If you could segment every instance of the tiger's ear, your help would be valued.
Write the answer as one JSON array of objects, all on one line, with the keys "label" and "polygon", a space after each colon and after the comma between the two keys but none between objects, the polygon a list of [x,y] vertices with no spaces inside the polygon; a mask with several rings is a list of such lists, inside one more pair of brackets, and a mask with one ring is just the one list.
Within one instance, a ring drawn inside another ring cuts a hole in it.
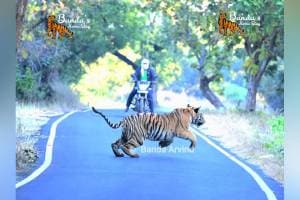
[{"label": "tiger's ear", "polygon": [[197,112],[199,111],[201,107],[197,107],[199,108],[195,108],[194,111],[195,113],[199,113]]},{"label": "tiger's ear", "polygon": [[190,104],[187,104],[188,109],[190,106],[191,108]]}]

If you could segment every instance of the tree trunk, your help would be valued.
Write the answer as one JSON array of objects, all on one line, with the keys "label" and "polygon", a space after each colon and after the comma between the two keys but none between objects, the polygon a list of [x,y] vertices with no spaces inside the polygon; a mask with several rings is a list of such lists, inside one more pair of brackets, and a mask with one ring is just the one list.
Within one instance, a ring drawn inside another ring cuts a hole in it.
[{"label": "tree trunk", "polygon": [[[257,89],[268,64],[271,59],[271,57],[269,57],[262,61],[259,66],[259,70],[257,74],[253,75],[249,75],[248,83],[247,88],[246,106],[245,110],[251,112],[255,111],[256,107],[256,99]],[[256,63],[259,63],[257,60]]]},{"label": "tree trunk", "polygon": [[16,40],[17,48],[19,47],[20,39],[21,39],[22,25],[24,18],[27,6],[27,0],[18,0],[16,6]]},{"label": "tree trunk", "polygon": [[226,108],[225,107],[219,99],[211,90],[209,87],[209,83],[210,83],[212,79],[210,79],[206,76],[202,76],[200,79],[200,89],[203,93],[204,97],[216,108],[218,109],[222,108]]},{"label": "tree trunk", "polygon": [[215,79],[217,75],[213,75],[213,76],[209,78],[205,75],[204,70],[205,63],[206,57],[206,52],[205,48],[203,48],[200,54],[195,53],[196,58],[197,56],[198,64],[198,69],[200,73],[200,89],[202,92],[204,96],[215,108],[219,109],[221,108],[225,108],[225,107],[219,99],[213,92],[209,87],[209,83]]},{"label": "tree trunk", "polygon": [[246,105],[246,111],[252,112],[255,111],[256,107],[256,98],[258,83],[255,77],[255,75],[250,75],[247,87],[248,92],[247,90]]},{"label": "tree trunk", "polygon": [[[260,41],[256,41],[252,48],[251,46],[251,42],[249,38],[248,37],[245,41],[245,48],[249,56],[253,56],[255,64],[259,65],[259,69],[257,73],[254,75],[250,75],[248,76],[248,80],[247,91],[248,89],[246,100],[246,108],[245,106],[246,111],[252,112],[255,111],[256,107],[256,99],[257,89],[261,80],[262,77],[265,72],[269,62],[270,62],[272,58],[275,58],[271,55],[270,55],[262,61],[260,63],[259,58],[259,52],[258,50],[254,56],[252,54],[259,48],[261,48],[261,46],[265,40],[266,39],[268,39],[268,35],[265,35]],[[268,47],[269,52],[273,52],[274,47],[275,49],[276,39],[280,29],[276,29],[276,31],[275,29],[270,37],[270,44],[269,49]]]}]

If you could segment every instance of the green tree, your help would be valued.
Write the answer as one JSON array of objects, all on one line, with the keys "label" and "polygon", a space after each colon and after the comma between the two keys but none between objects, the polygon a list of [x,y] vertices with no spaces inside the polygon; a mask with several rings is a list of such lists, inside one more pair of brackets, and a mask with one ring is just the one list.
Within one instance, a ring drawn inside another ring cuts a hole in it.
[{"label": "green tree", "polygon": [[232,47],[239,42],[239,38],[235,36],[230,40],[219,35],[217,31],[217,22],[218,18],[217,14],[221,4],[216,3],[205,5],[205,1],[175,1],[169,0],[167,1],[154,1],[148,4],[147,5],[152,12],[161,13],[162,15],[162,23],[164,27],[161,30],[160,35],[163,35],[157,43],[173,52],[180,50],[185,51],[185,56],[189,57],[195,63],[191,66],[198,69],[200,78],[200,89],[205,97],[217,108],[225,107],[223,104],[210,87],[209,84],[214,81],[218,82],[222,81],[222,76],[219,69],[224,66],[229,67],[233,53]]},{"label": "green tree", "polygon": [[[100,1],[84,1],[86,2],[71,1],[57,2],[39,1],[34,0],[29,2],[25,1],[17,4],[26,4],[26,12],[20,12],[20,16],[26,19],[24,25],[18,29],[20,32],[20,44],[17,52],[19,65],[18,66],[21,75],[25,75],[25,66],[30,66],[32,73],[36,74],[36,80],[39,89],[46,88],[50,92],[44,95],[51,97],[51,82],[62,81],[69,84],[78,82],[84,73],[84,68],[82,68],[80,62],[91,63],[99,57],[103,55],[107,52],[111,52],[120,59],[126,62],[134,68],[137,65],[117,50],[124,48],[128,44],[135,45],[135,42],[141,40],[144,36],[144,20],[143,16],[139,15],[139,9],[128,1],[112,1],[108,0]],[[64,14],[68,17],[73,17],[80,16],[90,20],[90,29],[74,29],[74,39],[54,40],[47,37],[46,28],[46,19],[49,14]]]},{"label": "green tree", "polygon": [[258,0],[252,1],[247,1],[239,0],[230,8],[238,13],[244,13],[244,15],[256,16],[260,16],[260,26],[251,26],[247,27],[244,41],[244,45],[246,53],[246,57],[244,65],[247,76],[247,85],[246,110],[249,111],[254,111],[256,107],[256,96],[262,77],[269,68],[278,66],[278,64],[269,64],[273,61],[279,63],[283,57],[283,0],[268,0],[262,1]]}]

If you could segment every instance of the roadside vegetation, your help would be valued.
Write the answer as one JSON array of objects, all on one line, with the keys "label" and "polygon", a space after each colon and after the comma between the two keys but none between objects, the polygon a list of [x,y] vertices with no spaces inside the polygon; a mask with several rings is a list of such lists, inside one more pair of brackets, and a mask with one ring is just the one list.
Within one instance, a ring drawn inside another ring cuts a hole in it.
[{"label": "roadside vegetation", "polygon": [[34,165],[39,158],[40,152],[44,152],[44,149],[39,149],[36,145],[37,142],[42,139],[48,139],[44,136],[41,136],[40,132],[43,125],[45,125],[51,117],[56,116],[75,109],[81,109],[83,106],[79,101],[78,97],[69,89],[65,86],[63,86],[58,83],[53,87],[55,91],[55,98],[51,102],[43,101],[20,101],[16,102],[16,164],[17,180],[28,173]]},{"label": "roadside vegetation", "polygon": [[284,119],[281,114],[277,115],[266,114],[261,112],[247,113],[242,111],[228,110],[224,112],[212,111],[208,110],[204,111],[205,115],[206,123],[203,128],[203,133],[214,138],[221,143],[222,146],[229,149],[239,157],[245,159],[250,163],[259,166],[264,172],[283,184],[284,178],[284,130],[283,132],[284,124]]},{"label": "roadside vegetation", "polygon": [[24,174],[30,171],[31,167],[32,167],[39,157],[39,153],[40,151],[35,145],[38,140],[41,139],[40,132],[42,125],[46,124],[49,119],[52,115],[58,114],[53,111],[52,110],[50,114],[48,107],[36,104],[20,103],[16,103],[16,171],[17,181],[23,173]]}]

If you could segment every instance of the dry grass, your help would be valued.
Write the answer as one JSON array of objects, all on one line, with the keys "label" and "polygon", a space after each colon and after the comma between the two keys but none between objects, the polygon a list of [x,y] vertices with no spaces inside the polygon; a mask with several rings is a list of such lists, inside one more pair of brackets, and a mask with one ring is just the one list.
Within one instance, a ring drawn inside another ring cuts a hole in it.
[{"label": "dry grass", "polygon": [[270,128],[266,123],[272,116],[260,113],[248,113],[233,111],[218,112],[208,111],[204,111],[205,115],[206,123],[203,127],[204,131],[204,134],[211,136],[220,141],[223,146],[229,149],[240,157],[246,159],[250,163],[257,165],[268,175],[272,177],[283,184],[284,179],[283,166],[283,158],[275,153],[271,152],[264,147],[264,141],[268,134],[270,134]]},{"label": "dry grass", "polygon": [[43,102],[27,103],[16,103],[16,164],[17,176],[29,170],[36,161],[38,159],[39,151],[35,146],[36,142],[41,138],[40,131],[42,125],[46,124],[49,119],[53,116],[62,114],[71,110],[83,108],[76,95],[66,86],[60,83],[53,83],[51,88],[55,91],[54,96],[54,101],[50,103]]},{"label": "dry grass", "polygon": [[40,129],[42,125],[46,124],[50,117],[56,115],[63,113],[57,109],[54,109],[57,111],[49,111],[52,109],[48,106],[43,104],[34,103],[36,104],[29,104],[31,105],[21,103],[17,103],[16,106],[16,167],[17,171],[21,172],[28,169],[38,158],[38,150],[34,145],[38,140],[40,136]]},{"label": "dry grass", "polygon": [[68,111],[80,108],[84,107],[83,106],[80,102],[79,98],[75,92],[70,89],[70,87],[59,81],[54,82],[50,83],[51,87],[54,91],[53,96],[54,94],[54,103],[51,104],[56,107],[56,111],[58,109],[64,112],[68,112]]}]

